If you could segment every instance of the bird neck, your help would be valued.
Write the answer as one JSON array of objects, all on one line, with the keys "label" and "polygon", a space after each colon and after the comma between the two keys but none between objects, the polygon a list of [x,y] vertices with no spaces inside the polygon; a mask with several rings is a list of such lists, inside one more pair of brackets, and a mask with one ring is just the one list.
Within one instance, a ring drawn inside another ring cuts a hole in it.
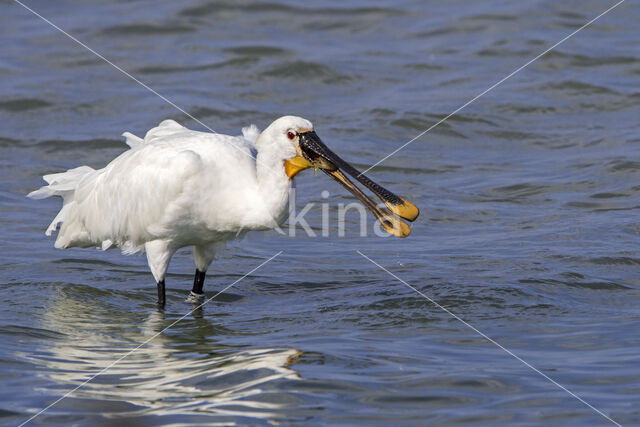
[{"label": "bird neck", "polygon": [[270,153],[269,150],[259,150],[256,159],[258,189],[264,205],[265,210],[266,220],[273,222],[272,228],[278,225],[285,221],[288,211],[288,206],[289,196],[292,185],[292,181],[287,176],[284,169],[284,161],[278,153]]}]

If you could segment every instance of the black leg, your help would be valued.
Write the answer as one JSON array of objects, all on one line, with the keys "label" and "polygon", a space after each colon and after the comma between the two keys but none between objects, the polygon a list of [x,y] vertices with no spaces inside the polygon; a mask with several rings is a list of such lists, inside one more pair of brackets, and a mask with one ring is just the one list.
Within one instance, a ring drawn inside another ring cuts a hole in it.
[{"label": "black leg", "polygon": [[165,282],[166,281],[162,280],[161,281],[157,283],[158,299],[158,304],[162,306],[164,306],[166,301],[165,288]]},{"label": "black leg", "polygon": [[197,269],[196,269],[192,291],[192,293],[199,295],[203,295],[203,288],[206,272],[201,271]]}]

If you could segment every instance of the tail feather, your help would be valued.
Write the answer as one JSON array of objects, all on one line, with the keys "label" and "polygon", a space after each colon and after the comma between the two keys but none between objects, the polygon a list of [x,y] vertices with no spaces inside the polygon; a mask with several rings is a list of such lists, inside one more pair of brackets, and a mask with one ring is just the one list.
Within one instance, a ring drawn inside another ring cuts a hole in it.
[{"label": "tail feather", "polygon": [[127,145],[131,148],[134,148],[144,143],[143,139],[129,132],[125,132],[121,135],[125,137],[125,141]]},{"label": "tail feather", "polygon": [[64,198],[69,192],[73,192],[82,177],[94,171],[94,169],[88,166],[81,166],[65,172],[45,175],[43,178],[49,185],[43,187],[28,194],[27,197],[34,199],[41,199],[53,196],[60,196]]},{"label": "tail feather", "polygon": [[[49,236],[52,232],[57,230],[59,223],[64,222],[72,208],[74,201],[74,192],[82,178],[95,171],[90,166],[81,166],[64,172],[46,175],[42,177],[49,185],[44,186],[28,194],[27,197],[34,199],[41,199],[53,196],[59,196],[63,198],[63,206],[47,229],[45,234]],[[56,247],[58,246],[58,242],[56,242]]]}]

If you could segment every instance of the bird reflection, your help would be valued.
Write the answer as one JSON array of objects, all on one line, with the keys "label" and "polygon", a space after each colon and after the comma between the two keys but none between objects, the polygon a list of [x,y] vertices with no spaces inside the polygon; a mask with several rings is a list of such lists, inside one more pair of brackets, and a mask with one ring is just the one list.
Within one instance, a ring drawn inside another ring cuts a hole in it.
[{"label": "bird reflection", "polygon": [[[300,352],[294,349],[272,348],[241,348],[221,344],[219,337],[236,333],[216,325],[200,309],[171,328],[164,330],[181,315],[168,314],[161,310],[148,312],[144,317],[127,309],[118,314],[115,308],[102,305],[99,298],[78,298],[83,293],[62,291],[56,295],[46,315],[44,328],[62,332],[64,337],[53,342],[52,346],[26,357],[45,367],[44,374],[57,384],[53,388],[58,395],[74,388],[114,362],[132,349],[153,337],[149,342],[74,392],[67,400],[75,398],[127,403],[112,414],[101,413],[106,416],[167,415],[213,415],[254,417],[272,420],[281,417],[291,399],[283,395],[276,383],[283,381],[300,380],[297,372],[290,367]],[[75,413],[94,411],[86,406],[64,405]]]}]

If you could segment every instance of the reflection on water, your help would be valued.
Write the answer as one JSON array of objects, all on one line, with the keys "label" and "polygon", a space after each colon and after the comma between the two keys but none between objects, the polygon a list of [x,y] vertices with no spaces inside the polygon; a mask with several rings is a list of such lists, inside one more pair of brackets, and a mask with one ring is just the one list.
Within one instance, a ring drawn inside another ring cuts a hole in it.
[{"label": "reflection on water", "polygon": [[[100,308],[85,301],[80,302],[67,292],[59,292],[48,309],[42,327],[51,330],[68,332],[53,342],[53,346],[35,355],[22,355],[33,362],[46,367],[46,376],[56,383],[61,395],[89,379],[98,372],[108,367],[106,371],[79,388],[69,399],[89,399],[128,403],[110,415],[125,416],[139,415],[151,412],[157,415],[183,414],[241,416],[269,419],[281,418],[288,400],[268,395],[268,390],[273,388],[271,384],[280,380],[298,380],[298,375],[290,366],[300,352],[294,349],[262,348],[241,349],[218,344],[214,336],[205,337],[211,342],[206,344],[180,339],[180,334],[186,332],[180,322],[169,330],[163,332],[178,316],[167,317],[163,311],[151,311],[135,330],[123,331],[128,341],[123,341],[106,332],[101,317],[87,318],[87,313],[98,313]],[[192,315],[198,329],[216,330],[213,322],[196,311]],[[153,337],[148,343],[111,367],[113,363],[136,346]],[[70,323],[74,317],[82,321]],[[109,408],[102,410],[109,417]]]}]

